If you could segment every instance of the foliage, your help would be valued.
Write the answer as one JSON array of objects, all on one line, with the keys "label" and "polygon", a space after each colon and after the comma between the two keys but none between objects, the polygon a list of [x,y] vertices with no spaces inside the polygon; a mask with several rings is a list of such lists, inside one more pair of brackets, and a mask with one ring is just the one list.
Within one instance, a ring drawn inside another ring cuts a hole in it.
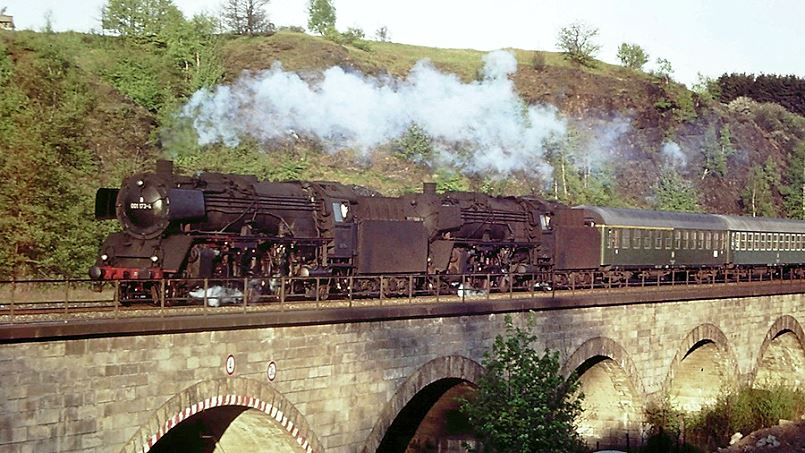
[{"label": "foliage", "polygon": [[107,79],[122,93],[151,112],[156,112],[165,100],[166,93],[163,87],[154,71],[154,67],[143,60],[123,57],[106,74]]},{"label": "foliage", "polygon": [[160,35],[167,24],[180,18],[182,14],[171,0],[109,0],[102,8],[101,17],[102,28],[122,36],[135,37],[149,39]]},{"label": "foliage", "polygon": [[747,433],[775,425],[782,419],[790,420],[800,417],[805,411],[805,393],[781,386],[776,386],[767,389],[761,388],[756,389],[745,387],[719,396],[714,404],[689,417],[686,428],[686,437],[693,443],[701,448],[711,451],[727,446],[733,433],[738,432]]},{"label": "foliage", "polygon": [[713,404],[696,413],[687,413],[674,408],[667,395],[661,400],[646,406],[645,421],[650,427],[648,445],[641,451],[650,452],[671,451],[670,447],[681,438],[689,442],[679,451],[715,451],[719,448],[727,446],[731,437],[735,432],[748,433],[777,424],[780,419],[793,420],[805,414],[805,393],[782,386],[775,386],[768,388],[757,388],[742,387],[720,395]]},{"label": "foliage", "polygon": [[166,45],[166,54],[182,71],[188,84],[188,91],[193,92],[200,88],[210,87],[219,82],[223,75],[224,71],[219,59],[218,40],[215,36],[215,31],[218,27],[217,19],[204,15],[196,15],[190,21],[180,20],[176,21],[168,26],[163,34]]},{"label": "foliage", "polygon": [[[745,213],[752,216],[771,217],[776,217],[777,214],[772,193],[773,187],[773,178],[776,173],[776,168],[771,169],[769,164],[773,165],[773,162],[767,162],[765,166],[753,165],[750,172],[746,187],[741,195],[741,199]],[[775,172],[770,174],[771,171]]]},{"label": "foliage", "polygon": [[371,51],[371,48],[369,44],[365,39],[365,34],[363,30],[357,27],[350,27],[344,32],[339,32],[334,28],[330,28],[325,31],[324,36],[326,39],[341,45],[349,45],[367,51]]},{"label": "foliage", "polygon": [[375,33],[375,38],[377,41],[384,42],[389,42],[390,40],[390,35],[388,29],[389,28],[385,25],[378,28]]},{"label": "foliage", "polygon": [[692,87],[692,91],[697,94],[700,99],[706,102],[712,102],[720,98],[720,88],[717,81],[700,73],[697,73],[697,80]]},{"label": "foliage", "polygon": [[598,29],[581,22],[575,22],[565,27],[561,28],[557,40],[557,46],[565,55],[570,60],[584,66],[592,66],[594,62],[594,58],[601,46],[595,43],[594,40],[598,35]]},{"label": "foliage", "polygon": [[707,128],[704,134],[702,148],[704,162],[702,179],[709,175],[720,177],[726,176],[728,168],[727,162],[729,157],[735,152],[731,142],[731,132],[728,124],[724,124],[716,138],[715,129],[711,126]]},{"label": "foliage", "polygon": [[656,67],[652,74],[657,77],[661,79],[667,83],[671,80],[671,77],[674,72],[670,61],[664,58],[659,58],[659,56],[656,60]]},{"label": "foliage", "polygon": [[[541,355],[532,347],[538,338],[529,331],[513,325],[511,317],[506,316],[506,335],[497,335],[491,351],[484,354],[483,364],[487,372],[479,379],[477,394],[471,399],[461,401],[460,410],[468,419],[482,445],[479,451],[492,452],[534,452],[557,453],[583,451],[583,444],[576,430],[576,422],[582,411],[581,404],[583,397],[579,392],[579,384],[575,376],[565,378],[560,374],[559,353],[547,350]],[[534,328],[530,320],[529,329]]]},{"label": "foliage", "polygon": [[326,32],[331,29],[335,29],[336,17],[336,10],[331,0],[309,0],[308,7],[308,29],[321,35],[325,35]]},{"label": "foliage", "polygon": [[275,27],[269,20],[268,15],[265,9],[270,0],[226,0],[222,5],[222,15],[223,21],[227,28],[233,33],[240,35],[248,35],[252,36],[262,34],[270,34],[274,32]]},{"label": "foliage", "polygon": [[700,210],[698,199],[698,195],[694,187],[680,175],[677,171],[672,168],[666,168],[662,173],[658,182],[654,188],[655,196],[654,209],[668,211],[673,211],[696,212]]},{"label": "foliage", "polygon": [[534,69],[538,71],[544,70],[546,66],[546,61],[544,53],[537,51],[533,52],[531,64]]},{"label": "foliage", "polygon": [[432,139],[421,127],[416,124],[411,124],[402,136],[395,140],[393,148],[397,154],[406,159],[416,162],[423,163],[430,162],[433,157],[433,143]]},{"label": "foliage", "polygon": [[635,70],[641,70],[643,66],[648,62],[649,55],[642,47],[636,44],[629,44],[624,42],[619,46],[617,56],[618,58],[625,67]]},{"label": "foliage", "polygon": [[741,74],[734,73],[721,75],[716,82],[719,88],[719,98],[722,103],[728,103],[740,97],[748,97],[760,102],[771,102],[776,103],[795,113],[805,116],[805,99],[802,95],[805,90],[805,79],[794,75],[784,75],[764,74],[758,75],[741,73]]},{"label": "foliage", "polygon": [[305,27],[292,25],[293,26],[281,26],[277,29],[280,31],[285,31],[295,33],[306,33],[304,28]]},{"label": "foliage", "polygon": [[679,124],[693,120],[697,117],[692,92],[686,89],[682,89],[677,92],[675,99],[674,118]]},{"label": "foliage", "polygon": [[89,148],[89,138],[86,134],[86,117],[96,102],[88,87],[83,74],[72,65],[65,50],[48,34],[29,39],[24,35],[17,35],[34,52],[12,65],[6,45],[0,44],[0,120],[0,180],[5,181],[0,187],[0,233],[4,238],[0,250],[0,278],[66,275],[75,275],[94,254],[102,227],[92,222],[92,198],[91,175],[95,174],[95,159]]},{"label": "foliage", "polygon": [[454,192],[467,191],[469,188],[467,181],[460,173],[446,169],[441,169],[436,174],[434,178],[436,183],[438,192]]},{"label": "foliage", "polygon": [[805,219],[805,140],[801,140],[795,148],[788,165],[786,169],[786,178],[788,182],[781,190],[784,196],[786,213],[789,217],[797,219]]}]

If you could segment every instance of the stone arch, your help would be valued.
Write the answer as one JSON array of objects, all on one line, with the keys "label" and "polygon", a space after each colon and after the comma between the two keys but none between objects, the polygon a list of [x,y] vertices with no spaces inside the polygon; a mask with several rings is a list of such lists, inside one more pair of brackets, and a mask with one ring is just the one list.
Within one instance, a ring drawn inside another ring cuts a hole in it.
[{"label": "stone arch", "polygon": [[[677,404],[681,404],[682,409],[693,411],[699,410],[703,405],[714,401],[724,385],[734,385],[739,377],[737,361],[726,337],[719,327],[709,323],[704,323],[691,330],[681,342],[669,367],[664,386],[665,391]],[[681,387],[677,384],[680,380],[696,382],[696,386]],[[701,374],[696,377],[692,374],[694,366],[698,366]],[[719,376],[719,382],[713,382],[713,376]],[[695,387],[697,395],[689,394]],[[706,363],[714,366],[705,368]]]},{"label": "stone arch", "polygon": [[385,405],[362,450],[363,453],[374,453],[382,443],[387,432],[404,408],[425,388],[440,381],[453,380],[466,382],[475,385],[483,373],[483,367],[476,362],[466,357],[454,355],[436,358],[424,364],[410,376],[406,380],[398,389],[394,396]]},{"label": "stone arch", "polygon": [[[801,369],[805,370],[805,332],[799,322],[793,317],[789,315],[783,315],[772,323],[759,349],[755,366],[750,378],[753,385],[762,384],[761,380],[769,379],[769,367],[767,355],[772,352],[780,352],[787,353],[788,357],[775,357],[776,359],[791,362],[783,365],[794,369],[792,374],[795,378],[801,376],[796,370]],[[790,350],[786,351],[778,351],[780,347],[769,349],[774,345],[779,345]],[[803,382],[792,382],[795,387],[803,387]],[[785,341],[786,345],[781,345],[781,341]]]},{"label": "stone arch", "polygon": [[324,452],[323,448],[301,413],[278,391],[270,384],[251,379],[239,378],[226,378],[204,381],[187,388],[173,397],[155,411],[146,423],[134,434],[121,451],[126,452],[147,452],[163,437],[171,430],[189,418],[204,411],[233,406],[262,412],[276,423],[298,447],[298,451],[307,453]]},{"label": "stone arch", "polygon": [[585,398],[582,403],[583,411],[579,426],[579,432],[590,445],[596,444],[603,448],[617,448],[629,445],[628,435],[633,439],[639,438],[644,406],[644,388],[636,368],[630,356],[620,344],[607,337],[595,337],[584,342],[567,360],[562,371],[565,376],[577,370]]},{"label": "stone arch", "polygon": [[622,346],[612,339],[605,337],[596,337],[588,340],[578,347],[575,351],[568,359],[562,369],[563,375],[568,376],[571,372],[576,371],[579,367],[590,359],[598,356],[607,357],[615,361],[626,373],[630,378],[633,389],[641,394],[645,393],[643,384],[636,367],[630,356]]}]

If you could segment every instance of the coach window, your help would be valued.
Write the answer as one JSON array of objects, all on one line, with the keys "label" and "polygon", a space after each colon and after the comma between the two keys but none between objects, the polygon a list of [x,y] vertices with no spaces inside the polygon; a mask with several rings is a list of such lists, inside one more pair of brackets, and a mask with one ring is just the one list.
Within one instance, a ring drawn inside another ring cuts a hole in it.
[{"label": "coach window", "polygon": [[689,248],[689,231],[684,231],[683,234],[683,249],[686,250]]},{"label": "coach window", "polygon": [[748,233],[748,242],[747,249],[751,251],[752,250],[754,250],[755,241],[754,240],[754,233],[750,233],[752,232]]},{"label": "coach window", "polygon": [[636,249],[640,249],[641,245],[641,237],[642,231],[636,228],[633,232],[633,248]]},{"label": "coach window", "polygon": [[792,249],[791,244],[791,234],[786,234],[785,236],[786,240],[785,245],[785,249],[786,251],[790,251]]},{"label": "coach window", "polygon": [[645,230],[643,233],[643,248],[646,250],[650,250],[651,248],[652,232],[651,230]]},{"label": "coach window", "polygon": [[622,248],[627,249],[631,248],[630,247],[631,235],[631,230],[629,229],[624,229],[622,233]]},{"label": "coach window", "polygon": [[658,250],[662,248],[662,244],[664,231],[657,230],[653,232],[654,236],[654,248]]},{"label": "coach window", "polygon": [[674,231],[674,245],[675,249],[681,249],[682,241],[682,232],[678,230]]},{"label": "coach window", "polygon": [[609,249],[618,248],[620,239],[619,236],[619,231],[617,230],[609,229],[608,232],[608,239],[607,246]]},{"label": "coach window", "polygon": [[697,249],[699,250],[703,250],[704,248],[704,232],[700,230],[697,234],[698,237],[697,242]]},{"label": "coach window", "polygon": [[707,233],[706,231],[705,242],[705,249],[707,250],[711,250],[712,248],[712,234],[709,230]]},{"label": "coach window", "polygon": [[771,250],[774,251],[778,251],[779,249],[779,234],[777,233],[773,233],[772,236],[772,245]]},{"label": "coach window", "polygon": [[768,238],[766,233],[761,233],[761,250],[765,251],[768,250]]}]

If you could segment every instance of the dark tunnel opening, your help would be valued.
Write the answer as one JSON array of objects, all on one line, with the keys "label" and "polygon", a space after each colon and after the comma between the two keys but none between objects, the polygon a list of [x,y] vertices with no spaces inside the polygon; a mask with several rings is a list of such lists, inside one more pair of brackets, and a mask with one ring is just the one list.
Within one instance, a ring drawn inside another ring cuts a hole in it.
[{"label": "dark tunnel opening", "polygon": [[239,406],[225,406],[206,410],[192,416],[169,431],[151,448],[150,452],[157,453],[189,452],[206,453],[214,452],[220,440],[235,419],[250,408]]},{"label": "dark tunnel opening", "polygon": [[[464,380],[456,378],[447,378],[432,383],[420,390],[399,413],[387,431],[376,451],[386,453],[401,453],[411,451],[411,444],[418,432],[424,431],[421,428],[429,413],[440,400],[444,396],[453,389],[463,384],[469,388],[469,384]],[[452,431],[468,431],[468,426],[460,415],[451,410],[443,420],[440,416],[433,420],[434,423],[447,423],[448,427],[426,427],[425,431],[435,432]],[[417,451],[430,451],[424,446],[416,446]],[[445,403],[453,404],[453,400]]]}]

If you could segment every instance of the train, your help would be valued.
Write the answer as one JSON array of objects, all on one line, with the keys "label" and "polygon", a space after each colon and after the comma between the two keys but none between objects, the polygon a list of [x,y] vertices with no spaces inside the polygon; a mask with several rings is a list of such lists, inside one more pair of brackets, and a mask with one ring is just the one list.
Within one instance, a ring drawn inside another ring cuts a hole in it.
[{"label": "train", "polygon": [[403,292],[451,291],[465,286],[484,291],[605,285],[623,286],[635,281],[684,279],[699,282],[733,279],[772,278],[786,273],[801,277],[805,268],[805,221],[587,206],[572,207],[534,197],[489,195],[475,192],[437,192],[434,183],[424,183],[422,192],[389,197],[359,186],[321,181],[270,182],[253,176],[208,172],[188,176],[176,174],[172,161],[159,160],[154,171],[137,173],[124,179],[121,188],[99,188],[95,197],[95,217],[99,220],[118,220],[122,228],[106,238],[88,275],[96,282],[117,282],[121,300],[181,300],[212,280],[254,300],[276,296],[324,299],[335,293],[393,294]]}]

